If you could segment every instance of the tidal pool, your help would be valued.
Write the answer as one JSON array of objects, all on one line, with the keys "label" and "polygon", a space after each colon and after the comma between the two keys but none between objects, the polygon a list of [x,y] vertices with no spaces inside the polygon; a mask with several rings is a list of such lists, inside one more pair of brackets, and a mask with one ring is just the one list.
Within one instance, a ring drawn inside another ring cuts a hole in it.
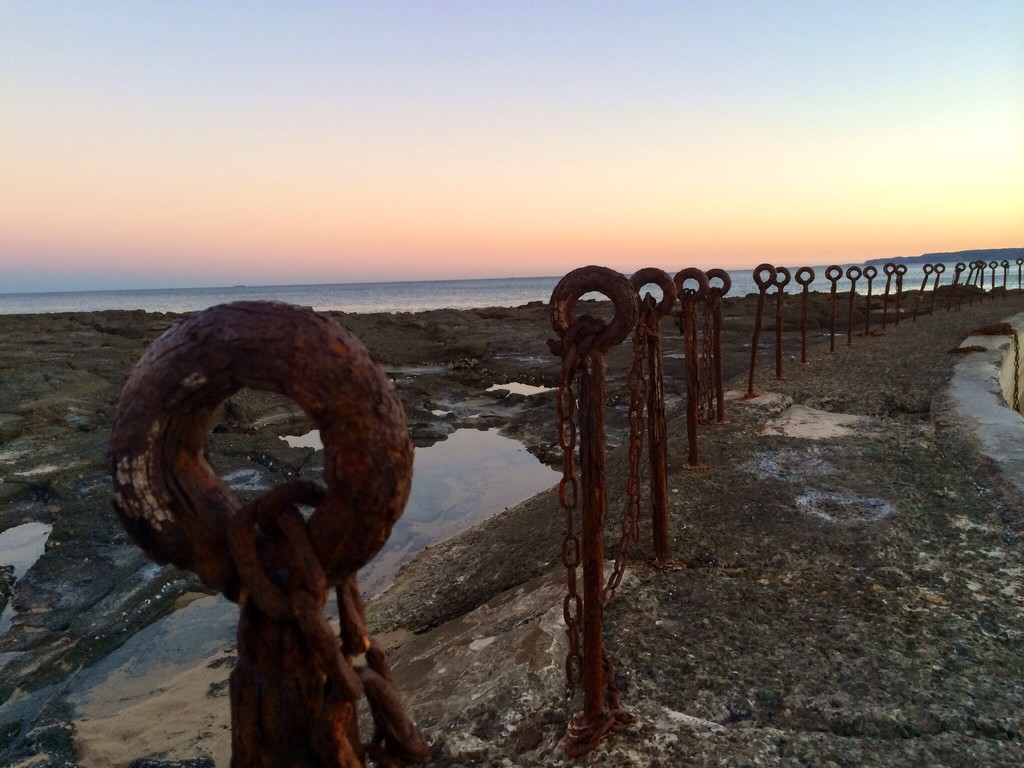
[{"label": "tidal pool", "polygon": [[[10,528],[0,534],[0,565],[13,566],[14,579],[20,579],[45,551],[45,546],[52,529],[52,525],[35,522],[30,522]],[[10,627],[15,613],[12,599],[8,603],[0,616],[0,635],[4,634]]]},{"label": "tidal pool", "polygon": [[[480,430],[460,429],[441,441],[430,446],[415,448],[413,481],[409,501],[383,549],[359,574],[361,588],[367,597],[377,594],[389,585],[400,567],[420,551],[482,521],[488,517],[555,485],[559,478],[558,472],[543,464],[516,440],[500,435],[497,429]],[[300,436],[282,438],[293,447],[323,448],[317,431]]]}]

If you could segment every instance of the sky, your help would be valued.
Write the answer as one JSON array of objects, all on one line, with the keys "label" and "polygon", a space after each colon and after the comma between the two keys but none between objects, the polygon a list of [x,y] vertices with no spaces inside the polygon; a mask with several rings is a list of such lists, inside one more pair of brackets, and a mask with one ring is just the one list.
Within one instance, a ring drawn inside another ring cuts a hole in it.
[{"label": "sky", "polygon": [[759,263],[816,264],[969,249],[1024,246],[1024,1],[713,1],[321,2],[0,0],[0,292],[558,275],[584,264],[601,264],[628,273],[645,266],[745,268]]}]

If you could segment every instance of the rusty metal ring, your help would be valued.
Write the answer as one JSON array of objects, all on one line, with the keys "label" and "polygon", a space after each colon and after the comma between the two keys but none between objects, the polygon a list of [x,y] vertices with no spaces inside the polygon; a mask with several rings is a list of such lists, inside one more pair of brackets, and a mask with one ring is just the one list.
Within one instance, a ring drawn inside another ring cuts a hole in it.
[{"label": "rusty metal ring", "polygon": [[114,508],[133,539],[157,562],[169,562],[197,573],[205,583],[232,598],[238,593],[238,575],[227,553],[228,529],[240,503],[206,460],[206,443],[211,420],[221,402],[244,387],[275,392],[291,398],[304,409],[318,429],[324,446],[325,496],[308,521],[309,534],[328,580],[335,585],[370,560],[383,544],[408,499],[413,452],[401,403],[390,381],[356,337],[336,323],[307,309],[275,302],[240,302],[216,306],[195,314],[170,329],[150,346],[130,374],[114,414],[108,458],[114,482]]},{"label": "rusty metal ring", "polygon": [[1009,261],[1004,259],[1004,260],[1000,262],[999,266],[1003,267],[1005,269],[1009,268],[1010,264],[1010,262]]},{"label": "rusty metal ring", "polygon": [[1019,267],[1020,266],[1024,265],[1024,258],[1018,258],[1016,259],[1016,263]]},{"label": "rusty metal ring", "polygon": [[895,274],[900,277],[907,275],[908,268],[906,264],[898,264],[895,269]]},{"label": "rusty metal ring", "polygon": [[[765,291],[770,287],[775,284],[776,276],[776,268],[772,265],[767,263],[763,263],[754,268],[752,278],[761,291]],[[762,277],[762,273],[767,273],[767,277]]]},{"label": "rusty metal ring", "polygon": [[775,284],[781,292],[792,280],[792,275],[790,271],[787,267],[781,266],[776,268],[776,275]]},{"label": "rusty metal ring", "polygon": [[867,265],[863,270],[863,275],[867,278],[869,282],[873,281],[878,275],[878,271],[876,267],[872,265]]},{"label": "rusty metal ring", "polygon": [[658,304],[658,315],[664,317],[671,312],[677,298],[677,292],[675,284],[671,276],[661,268],[649,267],[637,271],[630,278],[630,283],[638,293],[645,286],[651,284],[657,285],[663,293],[662,299]]},{"label": "rusty metal ring", "polygon": [[853,282],[855,282],[860,279],[863,274],[863,272],[861,268],[857,266],[850,266],[846,271],[846,277]]},{"label": "rusty metal ring", "polygon": [[[691,297],[701,301],[706,298],[708,293],[709,287],[707,275],[703,270],[693,267],[685,268],[676,274],[674,280],[678,295],[682,301]],[[686,280],[695,280],[699,286],[695,289],[683,288]]]},{"label": "rusty metal ring", "polygon": [[614,303],[615,311],[612,321],[599,331],[593,343],[599,351],[604,352],[623,341],[635,328],[639,313],[639,303],[637,291],[623,275],[609,268],[591,265],[575,269],[564,276],[553,290],[549,305],[552,328],[561,337],[565,336],[575,321],[574,310],[580,297],[591,292],[602,293]]},{"label": "rusty metal ring", "polygon": [[988,263],[989,268],[993,269],[993,270],[999,266],[998,261],[997,263],[994,259]]},{"label": "rusty metal ring", "polygon": [[886,275],[890,277],[896,273],[897,269],[897,265],[893,263],[887,263],[883,265],[883,271]]},{"label": "rusty metal ring", "polygon": [[934,273],[940,275],[944,273],[946,268],[944,263],[940,263],[935,265],[934,269]]},{"label": "rusty metal ring", "polygon": [[[958,262],[955,264],[954,271],[958,276],[966,270],[967,270],[967,264],[963,262]],[[1020,260],[1019,259],[1019,263],[1024,263],[1024,259]]]},{"label": "rusty metal ring", "polygon": [[931,275],[935,270],[935,266],[927,262],[923,267],[923,272],[926,277]]},{"label": "rusty metal ring", "polygon": [[[709,293],[716,297],[722,297],[728,294],[732,285],[730,275],[723,269],[717,268],[713,268],[705,272],[709,287]],[[721,281],[721,286],[711,286],[712,279],[717,279]]]},{"label": "rusty metal ring", "polygon": [[815,280],[815,271],[810,267],[805,266],[798,269],[795,274],[794,277],[795,282],[806,288]]},{"label": "rusty metal ring", "polygon": [[843,270],[837,265],[831,265],[825,269],[825,278],[835,285],[843,275]]}]

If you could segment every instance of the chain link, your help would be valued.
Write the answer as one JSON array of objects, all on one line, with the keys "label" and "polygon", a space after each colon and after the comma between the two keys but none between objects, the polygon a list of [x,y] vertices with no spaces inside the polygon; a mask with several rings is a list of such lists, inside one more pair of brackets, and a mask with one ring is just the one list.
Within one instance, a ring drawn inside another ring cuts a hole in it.
[{"label": "chain link", "polygon": [[713,363],[714,359],[712,318],[714,297],[710,295],[708,299],[703,305],[703,323],[702,328],[701,351],[699,358],[698,383],[698,394],[699,422],[703,424],[712,423],[715,419],[715,393],[713,375]]},{"label": "chain link", "polygon": [[1020,382],[1020,343],[1019,332],[1015,330],[1013,332],[1014,358],[1014,373],[1013,396],[1012,406],[1015,411],[1020,412],[1019,384]]},{"label": "chain link", "polygon": [[629,475],[626,487],[627,506],[623,516],[619,548],[614,567],[604,590],[604,605],[612,601],[624,575],[630,549],[639,539],[639,514],[642,486],[640,478],[640,469],[644,428],[644,414],[648,385],[644,371],[649,344],[648,337],[655,332],[660,319],[652,299],[642,303],[640,317],[633,340],[633,358],[627,379],[627,385],[630,396],[628,419],[630,432],[628,452],[629,458]]},{"label": "chain link", "polygon": [[556,399],[558,419],[559,444],[562,452],[562,476],[559,483],[559,500],[565,519],[562,547],[562,562],[566,569],[567,591],[563,601],[563,612],[569,648],[565,663],[566,679],[571,693],[580,681],[583,661],[580,649],[580,621],[582,614],[582,600],[577,590],[577,571],[581,557],[581,543],[579,534],[575,530],[575,511],[578,500],[579,484],[575,470],[575,454],[577,433],[576,414],[576,398],[573,388],[573,381],[578,366],[579,356],[574,340],[567,334],[563,357],[562,376]]}]

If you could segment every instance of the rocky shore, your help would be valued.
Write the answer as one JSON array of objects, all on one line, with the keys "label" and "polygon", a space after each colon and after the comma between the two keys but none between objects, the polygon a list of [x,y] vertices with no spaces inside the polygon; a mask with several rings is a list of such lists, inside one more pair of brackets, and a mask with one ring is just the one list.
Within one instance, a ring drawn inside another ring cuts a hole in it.
[{"label": "rocky shore", "polygon": [[[1021,499],[978,450],[970,434],[949,418],[943,400],[962,335],[1022,311],[1024,299],[1004,296],[904,323],[826,354],[827,297],[815,295],[810,314],[815,344],[809,366],[798,366],[797,298],[788,299],[785,380],[774,378],[772,311],[766,311],[756,399],[729,403],[729,424],[700,428],[705,472],[687,471],[680,334],[671,320],[664,321],[670,413],[670,483],[677,570],[655,570],[645,525],[624,586],[606,616],[605,635],[624,703],[638,721],[580,763],[594,766],[781,765],[1008,765],[1024,763],[1019,684],[1024,621],[1017,584],[1024,567]],[[45,552],[23,578],[0,580],[0,608],[10,599],[16,612],[0,641],[0,761],[5,765],[208,765],[224,757],[225,731],[200,722],[152,751],[128,729],[107,745],[101,717],[85,722],[74,690],[88,670],[161,617],[191,605],[205,590],[189,575],[150,563],[123,533],[113,513],[104,458],[112,409],[129,369],[149,343],[179,318],[140,311],[0,317],[0,532],[31,521],[52,525]],[[567,764],[558,742],[579,700],[566,702],[562,672],[560,516],[556,494],[548,491],[494,517],[419,556],[370,607],[371,625],[390,644],[397,679],[432,747],[429,766]],[[499,427],[548,463],[557,463],[552,392],[524,398],[487,389],[511,381],[556,387],[559,367],[544,343],[552,336],[545,305],[390,315],[337,315],[393,376],[418,446],[462,428]],[[290,448],[277,437],[310,427],[290,402],[244,391],[227,402],[209,440],[213,463],[243,497],[286,477],[316,475],[313,449]],[[626,477],[624,376],[630,352],[625,344],[609,357],[609,552],[617,546]],[[234,652],[227,646],[197,665],[203,685],[165,686],[165,710],[208,699],[226,713],[223,686]],[[726,299],[727,369],[736,390],[745,390],[754,296]]]}]

